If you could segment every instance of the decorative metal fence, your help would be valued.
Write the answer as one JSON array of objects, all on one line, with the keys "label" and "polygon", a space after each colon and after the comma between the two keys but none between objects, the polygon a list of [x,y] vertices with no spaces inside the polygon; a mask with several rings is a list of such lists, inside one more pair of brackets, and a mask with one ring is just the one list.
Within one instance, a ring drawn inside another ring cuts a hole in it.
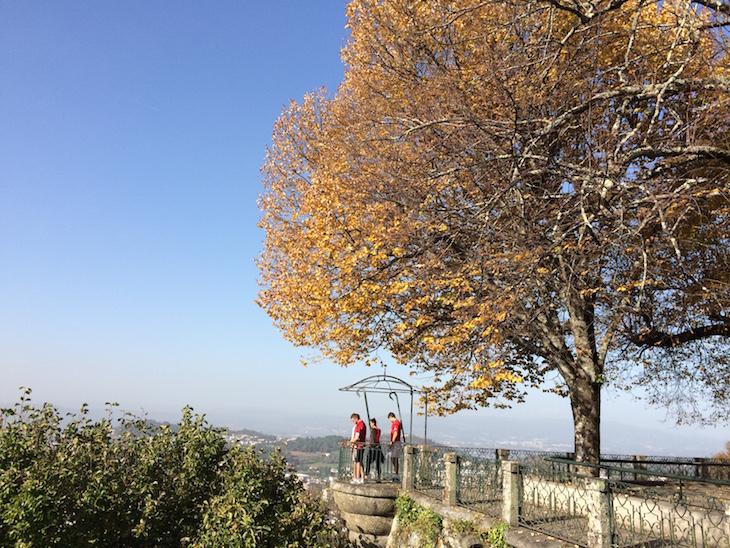
[{"label": "decorative metal fence", "polygon": [[506,454],[505,459],[511,461],[518,462],[522,465],[531,466],[537,466],[544,468],[547,466],[557,469],[562,468],[559,466],[546,465],[545,461],[546,458],[553,457],[569,459],[575,458],[573,453],[560,452],[553,452],[526,450],[509,450],[502,453]]},{"label": "decorative metal fence", "polygon": [[[588,538],[603,535],[613,547],[643,546],[730,547],[730,482],[703,476],[724,474],[728,463],[706,459],[675,459],[613,455],[602,457],[602,465],[588,465],[572,460],[573,455],[564,453],[444,447],[419,447],[412,450],[413,488],[420,493],[437,500],[459,505],[493,517],[512,515],[504,508],[511,503],[505,500],[503,472],[507,463],[516,471],[517,508],[514,523],[581,546],[587,546]],[[451,473],[456,479],[454,486],[447,479]]]},{"label": "decorative metal fence", "polygon": [[461,449],[456,452],[460,459],[459,472],[457,476],[457,503],[478,512],[495,517],[500,516],[502,507],[502,480],[501,461],[497,458],[494,450],[476,449]]},{"label": "decorative metal fence", "polygon": [[[621,471],[613,471],[611,477],[618,475],[618,479],[624,479],[625,468],[631,468],[644,471],[655,472],[659,475],[674,474],[689,477],[723,480],[730,480],[730,462],[716,459],[700,458],[656,457],[616,455],[601,455],[601,463],[609,466],[622,467]],[[643,476],[640,471],[639,476]]]},{"label": "decorative metal fence", "polygon": [[[606,464],[589,465],[555,457],[547,457],[542,464],[520,466],[521,490],[520,525],[584,546],[589,535],[591,518],[605,519],[605,533],[610,539],[611,545],[616,547],[658,545],[695,547],[730,546],[730,483],[723,481],[637,468],[610,466]],[[600,479],[590,474],[591,470],[600,472]],[[556,475],[556,466],[565,468]],[[680,462],[680,467],[689,464]]]},{"label": "decorative metal fence", "polygon": [[[571,453],[464,448],[441,446],[409,447],[411,477],[405,484],[427,497],[449,504],[455,504],[492,517],[515,516],[510,523],[539,531],[579,546],[587,546],[587,538],[603,534],[612,547],[663,546],[680,546],[690,548],[720,547],[730,548],[730,482],[715,478],[727,477],[730,472],[730,462],[717,460],[615,455],[602,455],[600,466],[575,462]],[[365,446],[363,458],[369,481],[399,481],[404,467],[402,453],[394,462],[386,446]],[[340,449],[339,478],[352,477],[354,452],[352,446],[342,443]],[[506,496],[506,478],[517,483],[511,488],[518,493],[516,499]],[[507,464],[513,472],[505,476]]]},{"label": "decorative metal fence", "polygon": [[728,528],[727,502],[713,496],[696,494],[691,497],[683,497],[665,490],[614,481],[608,481],[609,492],[612,541],[615,546],[630,546],[640,544],[647,544],[696,547],[729,546]]},{"label": "decorative metal fence", "polygon": [[[362,456],[365,475],[369,481],[398,482],[401,471],[403,454],[402,446],[398,451],[395,459],[388,444],[373,444],[365,443]],[[346,441],[341,441],[340,445],[338,469],[338,479],[344,479],[353,477],[353,467],[356,450]]]},{"label": "decorative metal fence", "polygon": [[444,495],[445,483],[445,465],[443,455],[450,450],[449,448],[438,446],[420,446],[414,449],[413,456],[414,478],[414,489],[427,496],[438,500],[442,500]]},{"label": "decorative metal fence", "polygon": [[520,505],[519,518],[520,525],[578,544],[584,544],[588,535],[589,525],[588,519],[591,509],[589,505],[590,500],[585,478],[567,470],[560,470],[553,466],[531,465],[520,465],[520,480],[518,484]]}]

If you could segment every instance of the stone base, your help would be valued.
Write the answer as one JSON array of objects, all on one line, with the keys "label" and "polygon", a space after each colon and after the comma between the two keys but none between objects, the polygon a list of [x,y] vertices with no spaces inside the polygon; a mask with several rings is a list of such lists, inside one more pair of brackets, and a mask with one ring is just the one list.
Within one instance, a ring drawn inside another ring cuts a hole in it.
[{"label": "stone base", "polygon": [[385,548],[388,540],[388,535],[382,536],[368,535],[351,531],[349,531],[348,538],[352,546],[359,548]]},{"label": "stone base", "polygon": [[400,492],[397,484],[378,483],[352,484],[348,482],[337,480],[333,480],[330,485],[335,503],[340,511],[349,532],[349,541],[358,548],[385,548],[395,514],[395,500]]}]

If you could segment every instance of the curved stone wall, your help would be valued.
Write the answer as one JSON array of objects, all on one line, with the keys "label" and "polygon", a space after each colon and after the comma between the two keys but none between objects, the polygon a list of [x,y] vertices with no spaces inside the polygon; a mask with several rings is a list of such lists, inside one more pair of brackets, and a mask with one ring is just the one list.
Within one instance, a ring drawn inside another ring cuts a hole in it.
[{"label": "curved stone wall", "polygon": [[348,529],[350,541],[355,545],[362,548],[385,548],[395,513],[395,500],[399,493],[399,485],[390,483],[376,483],[352,484],[348,481],[334,480],[330,485],[335,503],[340,511]]}]

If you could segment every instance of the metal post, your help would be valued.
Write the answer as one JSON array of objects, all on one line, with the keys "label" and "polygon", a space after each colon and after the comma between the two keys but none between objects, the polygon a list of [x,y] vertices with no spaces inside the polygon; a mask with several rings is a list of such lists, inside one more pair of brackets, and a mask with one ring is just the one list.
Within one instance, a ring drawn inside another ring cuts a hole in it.
[{"label": "metal post", "polygon": [[709,478],[708,468],[707,462],[711,459],[703,458],[694,458],[694,462],[696,466],[696,473],[697,477],[702,478]]},{"label": "metal post", "polygon": [[364,399],[366,407],[366,413],[368,422],[367,423],[368,428],[369,428],[370,422],[370,418],[369,407],[367,397],[367,392],[364,392]]},{"label": "metal post", "polygon": [[497,460],[504,461],[505,461],[509,460],[510,450],[504,449],[496,449],[496,456]]},{"label": "metal post", "polygon": [[[633,468],[639,470],[647,470],[647,456],[641,455],[635,455],[633,458]],[[634,474],[634,480],[643,479],[643,476],[639,474]]]},{"label": "metal post", "polygon": [[413,442],[412,435],[413,437],[413,390],[411,390],[410,394],[411,402],[410,400],[411,406],[410,422],[409,429],[409,438],[408,442],[411,446]]},{"label": "metal post", "polygon": [[425,400],[424,423],[424,444],[428,443],[427,433],[427,429],[428,407],[428,394],[426,391],[424,402]]}]

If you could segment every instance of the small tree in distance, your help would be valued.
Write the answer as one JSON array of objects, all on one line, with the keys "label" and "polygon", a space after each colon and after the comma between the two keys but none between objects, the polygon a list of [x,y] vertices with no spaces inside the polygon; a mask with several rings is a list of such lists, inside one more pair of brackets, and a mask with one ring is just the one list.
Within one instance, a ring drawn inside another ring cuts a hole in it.
[{"label": "small tree in distance", "polygon": [[712,456],[712,460],[721,463],[721,466],[710,466],[710,477],[714,479],[730,480],[730,442],[726,442],[725,451]]},{"label": "small tree in distance", "polygon": [[355,0],[347,7],[351,37],[342,54],[346,78],[332,97],[320,90],[289,106],[277,122],[263,172],[265,190],[260,201],[266,238],[259,262],[261,290],[258,301],[288,339],[344,366],[385,351],[410,368],[431,374],[430,399],[437,413],[522,400],[528,387],[543,387],[569,397],[573,414],[577,459],[596,462],[600,453],[601,390],[607,382],[626,388],[643,387],[652,402],[671,407],[680,421],[727,419],[730,276],[730,157],[728,55],[726,38],[728,3],[634,0],[493,2],[470,1]]}]

